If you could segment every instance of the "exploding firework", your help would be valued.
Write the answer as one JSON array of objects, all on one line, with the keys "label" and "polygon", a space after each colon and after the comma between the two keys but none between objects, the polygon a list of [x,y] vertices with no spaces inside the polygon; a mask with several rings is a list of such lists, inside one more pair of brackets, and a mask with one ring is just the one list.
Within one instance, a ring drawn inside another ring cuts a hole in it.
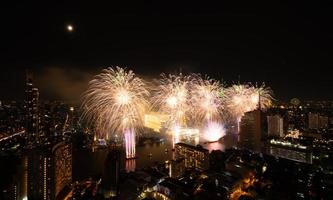
[{"label": "exploding firework", "polygon": [[253,97],[255,97],[253,91],[254,91],[252,86],[247,85],[232,85],[232,86],[226,89],[226,95],[227,97],[225,102],[227,107],[231,113],[231,114],[235,116],[239,119],[243,116],[244,113],[255,109],[257,105],[256,106],[257,102],[255,102]]},{"label": "exploding firework", "polygon": [[169,116],[168,122],[169,122],[171,126],[181,126],[185,124],[187,116],[190,112],[190,96],[189,92],[190,82],[190,76],[183,76],[182,74],[178,75],[173,75],[169,74],[169,75],[162,74],[158,86],[154,90],[154,94],[152,98],[153,103],[153,107],[157,108],[158,111]]},{"label": "exploding firework", "polygon": [[168,75],[162,74],[157,87],[155,87],[152,99],[153,105],[159,112],[168,115],[167,123],[169,130],[171,130],[173,141],[173,147],[179,140],[180,134],[179,132],[180,128],[186,126],[188,116],[191,112],[190,99],[190,94],[189,89],[191,80],[189,76],[183,76],[182,74],[176,75]]},{"label": "exploding firework", "polygon": [[218,140],[226,134],[226,131],[223,125],[217,122],[209,122],[203,131],[203,139],[206,141],[210,142],[214,142]]},{"label": "exploding firework", "polygon": [[197,122],[203,122],[205,123],[210,122],[213,120],[219,120],[222,109],[222,100],[224,96],[223,88],[219,81],[214,80],[207,77],[203,79],[199,75],[195,75],[192,82],[191,93],[191,103],[194,108],[193,111],[195,118]]},{"label": "exploding firework", "polygon": [[272,90],[268,87],[266,87],[263,83],[263,85],[258,87],[254,87],[253,92],[252,98],[252,102],[256,104],[258,108],[259,104],[260,105],[260,109],[265,110],[271,106],[272,104],[273,94]]},{"label": "exploding firework", "polygon": [[124,136],[126,151],[126,157],[135,157],[135,130],[143,124],[144,115],[148,106],[147,99],[149,93],[143,80],[135,76],[135,74],[131,71],[127,71],[121,68],[117,67],[115,68],[110,68],[104,69],[102,73],[98,75],[90,82],[87,90],[84,94],[83,101],[83,118],[87,120],[88,124],[92,126],[99,138],[109,138],[111,134],[122,133]]},{"label": "exploding firework", "polygon": [[[271,105],[272,95],[272,91],[264,86],[256,87],[245,84],[241,85],[241,84],[238,85],[234,85],[226,89],[226,97],[227,97],[225,101],[226,106],[231,114],[237,118],[238,126],[240,121],[240,120],[244,113],[252,111],[259,108],[260,105],[260,109],[266,109]],[[239,126],[238,129],[239,131]]]}]

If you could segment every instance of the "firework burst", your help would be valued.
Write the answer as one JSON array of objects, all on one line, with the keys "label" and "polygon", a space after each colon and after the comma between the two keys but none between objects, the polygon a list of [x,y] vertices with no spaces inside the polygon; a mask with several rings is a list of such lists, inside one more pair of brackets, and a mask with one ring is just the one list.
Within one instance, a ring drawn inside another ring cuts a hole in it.
[{"label": "firework burst", "polygon": [[189,89],[191,80],[189,76],[183,76],[182,74],[178,75],[173,75],[169,74],[169,75],[162,74],[157,87],[155,87],[152,99],[153,105],[159,112],[166,114],[170,117],[168,121],[172,126],[178,125],[185,125],[187,116],[190,112],[190,96]]},{"label": "firework burst", "polygon": [[209,122],[206,126],[204,130],[203,131],[203,136],[202,136],[204,140],[210,142],[214,142],[218,140],[226,134],[226,131],[224,127],[221,123],[215,122]]},{"label": "firework burst", "polygon": [[225,102],[226,106],[232,115],[233,115],[239,119],[243,116],[244,113],[255,109],[257,105],[256,106],[257,102],[254,101],[254,91],[252,86],[244,84],[246,85],[233,85],[230,87],[226,89],[226,95],[227,97]]},{"label": "firework burst", "polygon": [[257,86],[253,88],[252,102],[255,103],[256,103],[257,107],[260,105],[260,109],[265,110],[272,106],[273,93],[272,90],[268,87],[265,86],[265,84],[260,85],[262,86],[257,87]]},{"label": "firework burst", "polygon": [[195,75],[192,82],[191,93],[191,102],[193,109],[192,110],[194,115],[197,122],[205,122],[215,120],[220,120],[221,112],[223,108],[222,104],[223,96],[223,88],[219,81],[217,81],[208,77],[203,78],[199,75]]},{"label": "firework burst", "polygon": [[[271,105],[272,97],[272,91],[268,88],[263,85],[259,87],[255,87],[247,84],[239,84],[237,85],[233,85],[226,89],[226,98],[225,102],[226,106],[231,114],[237,118],[238,125],[244,113],[252,111],[258,109],[260,104],[260,109],[267,109]],[[239,131],[239,126],[238,129]]]},{"label": "firework burst", "polygon": [[146,111],[148,104],[147,98],[149,93],[143,80],[135,76],[135,74],[131,71],[127,71],[121,68],[118,67],[114,68],[109,68],[105,69],[91,81],[90,80],[89,86],[83,97],[83,114],[82,116],[95,131],[99,138],[108,138],[111,134],[120,133],[124,134],[126,150],[131,149],[127,153],[127,157],[132,157],[135,152],[135,140],[133,139],[136,128],[140,127],[143,123],[144,115]]}]

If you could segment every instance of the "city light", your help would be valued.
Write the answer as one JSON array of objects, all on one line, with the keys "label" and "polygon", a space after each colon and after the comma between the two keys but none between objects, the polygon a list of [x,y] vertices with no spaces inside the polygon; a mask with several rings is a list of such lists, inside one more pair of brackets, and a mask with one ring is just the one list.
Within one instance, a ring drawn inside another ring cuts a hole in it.
[{"label": "city light", "polygon": [[160,132],[161,128],[162,128],[164,123],[168,121],[169,116],[165,115],[155,112],[151,112],[146,114],[145,113],[144,122],[144,126],[148,128],[152,129],[156,132]]},{"label": "city light", "polygon": [[199,129],[193,128],[185,128],[178,126],[173,126],[169,131],[168,133],[172,136],[172,139],[173,149],[177,143],[182,142],[189,143],[189,142],[195,145],[199,144],[199,137],[200,133]]}]

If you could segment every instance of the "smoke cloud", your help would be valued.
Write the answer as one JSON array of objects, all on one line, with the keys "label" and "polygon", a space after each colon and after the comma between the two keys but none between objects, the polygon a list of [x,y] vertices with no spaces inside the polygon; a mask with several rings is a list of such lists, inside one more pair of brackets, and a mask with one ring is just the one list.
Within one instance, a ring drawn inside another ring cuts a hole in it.
[{"label": "smoke cloud", "polygon": [[70,68],[69,69],[57,67],[50,67],[42,69],[36,73],[34,82],[35,81],[40,91],[41,97],[43,99],[57,100],[61,100],[70,101],[74,103],[79,103],[81,98],[82,93],[84,92],[87,87],[89,82],[93,77],[96,73],[89,71],[80,69]]}]

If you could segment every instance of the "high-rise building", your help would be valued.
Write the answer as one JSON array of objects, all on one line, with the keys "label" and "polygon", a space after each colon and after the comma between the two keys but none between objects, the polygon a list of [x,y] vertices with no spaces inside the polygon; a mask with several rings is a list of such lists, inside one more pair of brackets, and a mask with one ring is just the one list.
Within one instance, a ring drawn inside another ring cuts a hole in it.
[{"label": "high-rise building", "polygon": [[72,150],[71,145],[64,142],[60,142],[52,147],[44,147],[39,149],[35,149],[28,154],[28,195],[28,199],[54,200],[60,198],[59,196],[65,195],[62,191],[72,182]]},{"label": "high-rise building", "polygon": [[50,173],[52,170],[51,156],[49,152],[49,150],[39,149],[34,149],[34,151],[29,152],[28,155],[28,180],[27,185],[28,183],[28,199],[42,199],[40,200],[50,199],[51,193],[50,189],[51,185],[51,178]]},{"label": "high-rise building", "polygon": [[28,144],[31,144],[39,141],[39,114],[38,109],[39,93],[38,88],[37,88],[33,86],[33,82],[32,73],[28,72],[26,74],[26,91],[25,89],[26,96],[26,100],[25,104],[26,108],[26,132],[27,136]]},{"label": "high-rise building", "polygon": [[200,170],[207,170],[209,167],[209,152],[208,150],[201,147],[200,145],[194,146],[183,143],[178,143],[176,144],[175,145],[175,149],[176,159],[180,159],[182,158],[184,159],[185,167],[188,168],[194,168]]},{"label": "high-rise building", "polygon": [[172,160],[169,162],[169,176],[173,178],[177,178],[183,175],[185,171],[185,162],[184,158],[178,158],[180,159]]},{"label": "high-rise building", "polygon": [[318,128],[321,129],[327,129],[329,124],[329,118],[326,116],[319,116],[318,119]]},{"label": "high-rise building", "polygon": [[308,125],[309,129],[324,129],[328,128],[329,120],[330,119],[326,116],[321,115],[317,113],[311,113],[311,111],[308,115],[308,121],[309,119]]},{"label": "high-rise building", "polygon": [[106,158],[102,177],[101,188],[104,198],[108,199],[112,198],[116,198],[119,194],[119,182],[120,164],[121,152],[118,146],[112,146]]},{"label": "high-rise building", "polygon": [[262,123],[263,125],[262,116],[262,112],[259,110],[255,110],[250,112],[245,113],[241,120],[240,124],[239,143],[240,147],[255,151],[260,151],[261,147],[262,129]]},{"label": "high-rise building", "polygon": [[318,113],[311,113],[311,111],[308,115],[308,125],[309,129],[318,129],[319,121],[319,117]]},{"label": "high-rise building", "polygon": [[307,163],[312,164],[312,153],[311,149],[306,146],[296,142],[294,143],[289,141],[277,140],[272,139],[269,142],[266,149],[266,153],[274,156],[283,158],[299,162]]},{"label": "high-rise building", "polygon": [[268,136],[273,136],[282,137],[284,136],[283,123],[283,118],[279,115],[274,115],[270,116],[267,116],[268,134]]},{"label": "high-rise building", "polygon": [[52,147],[52,154],[54,169],[54,173],[52,170],[52,176],[54,176],[54,184],[51,189],[52,193],[53,193],[52,197],[59,199],[65,196],[69,191],[69,187],[68,187],[72,182],[72,145],[64,142],[61,142]]}]

